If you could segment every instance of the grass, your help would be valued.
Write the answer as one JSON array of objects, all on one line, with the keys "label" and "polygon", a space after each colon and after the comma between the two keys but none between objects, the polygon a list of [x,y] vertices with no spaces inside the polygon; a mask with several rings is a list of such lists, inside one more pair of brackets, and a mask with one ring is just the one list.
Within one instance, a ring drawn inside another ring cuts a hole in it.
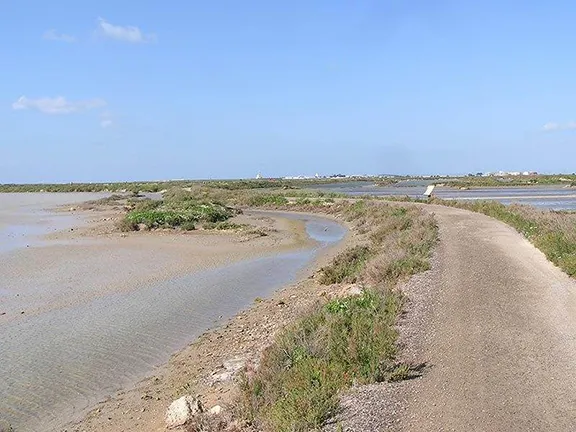
[{"label": "grass", "polygon": [[351,248],[343,252],[336,257],[330,265],[321,269],[321,276],[319,280],[320,283],[326,285],[342,283],[352,283],[356,282],[359,273],[364,267],[370,255],[370,248],[364,245],[360,245]]},{"label": "grass", "polygon": [[469,202],[443,201],[435,199],[433,202],[469,210],[485,214],[508,224],[522,234],[532,243],[545,254],[548,259],[572,277],[576,277],[576,214],[567,212],[540,210],[533,207],[515,204],[507,206],[494,201]]},{"label": "grass", "polygon": [[478,177],[472,176],[453,179],[443,179],[438,183],[444,183],[448,186],[462,188],[486,187],[519,186],[550,185],[570,185],[576,181],[576,175],[572,174],[565,174],[563,175],[541,175],[519,176],[500,176]]},{"label": "grass", "polygon": [[504,222],[514,228],[525,237],[537,248],[544,253],[547,258],[571,277],[576,277],[576,213],[570,212],[538,209],[531,206],[515,204],[505,205],[495,201],[468,201],[444,200],[437,198],[432,198],[427,200],[413,199],[407,197],[397,198],[390,198],[395,201],[407,201],[441,205],[459,208],[484,214]]},{"label": "grass", "polygon": [[237,224],[232,224],[226,221],[236,214],[235,210],[220,203],[197,199],[191,192],[177,188],[166,192],[161,200],[146,200],[134,203],[132,208],[119,223],[119,228],[124,231],[135,230],[143,226],[147,229],[168,228],[179,228],[185,230],[196,230],[196,224],[201,223],[214,229],[229,229],[236,228]]},{"label": "grass", "polygon": [[322,209],[351,221],[357,227],[366,228],[364,239],[368,244],[352,248],[337,256],[331,265],[321,270],[321,282],[330,283],[359,282],[364,288],[361,294],[332,300],[326,303],[319,302],[292,325],[279,333],[274,342],[264,353],[259,369],[245,371],[238,407],[246,422],[256,429],[275,431],[303,431],[318,430],[339,411],[339,392],[355,383],[366,383],[407,378],[412,373],[408,365],[399,365],[395,362],[397,333],[395,323],[403,304],[403,296],[395,287],[400,280],[428,267],[429,254],[437,238],[437,230],[434,220],[415,208],[400,208],[376,202],[360,201],[352,204],[341,202]]},{"label": "grass", "polygon": [[348,387],[354,382],[373,382],[382,380],[386,369],[392,364],[396,349],[395,341],[397,336],[394,323],[402,304],[401,295],[392,292],[385,294],[367,290],[360,295],[340,300],[334,300],[323,306],[318,306],[304,318],[282,333],[274,345],[267,350],[257,373],[245,379],[243,386],[245,400],[253,417],[252,421],[259,421],[265,429],[277,431],[306,431],[318,429],[329,419],[338,412],[338,393],[340,389]]}]

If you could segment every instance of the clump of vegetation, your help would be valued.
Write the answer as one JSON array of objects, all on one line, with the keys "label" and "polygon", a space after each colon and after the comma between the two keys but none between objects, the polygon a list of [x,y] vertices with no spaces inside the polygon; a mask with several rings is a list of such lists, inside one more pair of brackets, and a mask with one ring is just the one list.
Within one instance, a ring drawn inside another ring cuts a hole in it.
[{"label": "clump of vegetation", "polygon": [[232,210],[216,204],[191,204],[186,206],[178,207],[167,205],[162,205],[156,209],[144,211],[133,210],[126,215],[125,219],[134,225],[144,224],[149,228],[173,228],[180,227],[184,225],[188,226],[197,222],[201,222],[214,223],[224,221],[231,217],[233,214]]},{"label": "clump of vegetation", "polygon": [[306,431],[319,429],[330,418],[338,412],[338,391],[357,382],[373,382],[382,380],[387,369],[392,365],[396,349],[395,341],[397,336],[394,324],[402,303],[401,296],[392,292],[385,294],[365,290],[361,295],[331,302],[323,306],[318,305],[312,312],[284,332],[265,354],[258,372],[253,375],[247,375],[243,383],[244,403],[252,417],[251,422],[258,422],[267,429],[278,431]]},{"label": "clump of vegetation", "polygon": [[469,210],[485,214],[508,224],[517,230],[545,254],[548,259],[572,277],[576,277],[576,213],[545,210],[540,210],[530,206],[514,204],[510,205],[505,205],[495,201],[478,201],[474,202],[460,201],[446,201],[433,198],[430,202]]},{"label": "clump of vegetation", "polygon": [[288,199],[284,196],[280,194],[258,194],[251,197],[247,200],[247,205],[257,207],[270,206],[284,206],[288,204]]},{"label": "clump of vegetation", "polygon": [[239,230],[244,228],[244,226],[242,225],[227,221],[223,221],[219,222],[207,222],[203,224],[203,229],[208,230]]},{"label": "clump of vegetation", "polygon": [[353,222],[355,226],[367,227],[366,238],[371,244],[358,246],[337,256],[331,265],[323,269],[321,277],[327,284],[357,280],[365,287],[360,294],[332,300],[324,304],[318,303],[291,326],[280,333],[273,344],[265,352],[258,370],[247,370],[243,380],[239,409],[247,422],[258,429],[281,431],[302,431],[317,430],[339,411],[338,396],[340,390],[353,384],[403,379],[412,376],[414,372],[410,365],[400,365],[395,362],[397,333],[394,325],[403,303],[402,294],[394,288],[398,281],[428,267],[429,254],[437,238],[437,228],[433,218],[424,215],[419,209],[398,207],[374,202],[361,201],[353,204],[342,202],[323,209]]},{"label": "clump of vegetation", "polygon": [[370,255],[370,247],[363,245],[359,245],[348,249],[337,256],[330,265],[322,268],[321,271],[320,283],[326,285],[341,283],[352,283],[356,282],[359,273],[364,267]]},{"label": "clump of vegetation", "polygon": [[549,175],[495,176],[470,176],[453,179],[443,179],[439,181],[447,186],[458,188],[491,187],[514,186],[554,185],[569,185],[576,180],[576,175],[572,174],[566,174],[562,175]]},{"label": "clump of vegetation", "polygon": [[173,189],[166,192],[162,200],[146,200],[137,202],[120,223],[120,229],[127,230],[134,230],[143,225],[148,229],[165,228],[178,228],[186,230],[194,230],[197,223],[211,224],[224,230],[225,225],[217,225],[224,223],[236,213],[233,209],[220,203],[201,200],[197,199],[190,191],[178,189]]}]

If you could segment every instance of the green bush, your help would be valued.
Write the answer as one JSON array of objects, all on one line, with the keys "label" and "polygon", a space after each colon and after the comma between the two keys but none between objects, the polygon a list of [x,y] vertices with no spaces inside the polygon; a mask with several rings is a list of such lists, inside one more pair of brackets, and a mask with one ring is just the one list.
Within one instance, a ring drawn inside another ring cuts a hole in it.
[{"label": "green bush", "polygon": [[359,294],[332,300],[323,305],[319,303],[292,325],[281,331],[271,346],[265,351],[257,371],[246,371],[241,387],[242,391],[238,404],[239,410],[248,422],[258,430],[301,431],[320,430],[326,421],[338,413],[339,391],[356,383],[367,383],[385,380],[399,380],[417,375],[417,370],[410,365],[395,363],[397,334],[395,323],[403,304],[402,295],[392,287],[401,279],[429,267],[428,259],[437,237],[437,228],[433,219],[415,208],[406,209],[380,204],[376,202],[359,201],[353,204],[339,203],[324,209],[350,220],[355,226],[364,228],[371,245],[362,245],[351,248],[338,255],[329,266],[322,269],[319,282],[329,284],[360,280],[370,286]]},{"label": "green bush", "polygon": [[355,282],[359,273],[363,268],[370,256],[370,247],[363,245],[353,247],[343,252],[336,257],[330,265],[321,269],[320,283],[326,285],[345,282],[350,283]]},{"label": "green bush", "polygon": [[244,403],[248,405],[245,412],[254,414],[253,422],[260,422],[267,428],[277,431],[306,431],[320,429],[324,423],[338,412],[338,392],[341,388],[350,386],[354,382],[372,382],[381,380],[392,367],[395,353],[397,333],[393,325],[402,303],[400,295],[390,292],[366,291],[360,295],[330,302],[324,307],[319,307],[310,315],[290,327],[281,334],[276,343],[266,353],[257,375],[253,377],[245,377],[243,384]]},{"label": "green bush", "polygon": [[129,212],[125,217],[124,227],[133,227],[134,230],[139,224],[143,224],[152,229],[157,228],[173,228],[180,227],[187,230],[194,229],[196,223],[220,223],[224,222],[234,215],[234,211],[230,208],[218,204],[210,203],[202,203],[190,200],[182,201],[146,201],[137,205],[135,209]]},{"label": "green bush", "polygon": [[284,206],[288,204],[288,200],[285,196],[281,195],[265,194],[259,194],[253,196],[249,198],[247,203],[248,205],[257,207],[262,206]]}]

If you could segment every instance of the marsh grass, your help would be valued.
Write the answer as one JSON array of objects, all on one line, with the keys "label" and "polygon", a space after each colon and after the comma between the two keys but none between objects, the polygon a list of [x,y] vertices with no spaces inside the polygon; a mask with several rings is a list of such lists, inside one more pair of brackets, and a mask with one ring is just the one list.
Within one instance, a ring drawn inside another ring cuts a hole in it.
[{"label": "marsh grass", "polygon": [[120,229],[126,230],[135,229],[140,225],[145,225],[148,229],[165,228],[180,228],[186,230],[194,230],[197,223],[210,224],[215,229],[225,229],[232,228],[233,224],[225,225],[225,222],[237,213],[234,209],[217,202],[199,198],[190,191],[178,188],[169,190],[165,193],[162,200],[145,200],[134,203],[131,209],[119,224]]},{"label": "marsh grass", "polygon": [[404,208],[376,202],[359,201],[354,203],[339,202],[324,210],[339,216],[367,230],[364,237],[367,243],[348,250],[337,256],[330,265],[322,269],[320,281],[326,283],[360,282],[364,288],[360,294],[332,300],[326,303],[319,302],[289,327],[279,333],[274,342],[264,353],[259,369],[246,369],[241,386],[241,396],[237,402],[239,412],[247,423],[258,430],[283,431],[303,431],[318,430],[339,411],[338,395],[340,391],[356,383],[366,383],[409,378],[413,372],[408,365],[395,363],[397,334],[395,323],[403,304],[402,294],[394,287],[401,280],[427,268],[429,256],[437,237],[437,228],[433,219],[415,208]]},{"label": "marsh grass", "polygon": [[336,284],[345,282],[348,283],[353,283],[357,281],[359,272],[363,269],[370,256],[370,247],[363,245],[359,245],[346,250],[337,256],[330,265],[322,268],[319,282],[324,285]]},{"label": "marsh grass", "polygon": [[571,277],[576,277],[576,213],[572,212],[537,209],[532,206],[516,204],[505,205],[495,201],[467,201],[445,200],[434,198],[424,200],[405,197],[386,197],[385,200],[392,201],[418,202],[428,204],[434,204],[458,208],[481,213],[499,220],[514,228],[525,237],[536,247],[544,253],[547,258]]}]

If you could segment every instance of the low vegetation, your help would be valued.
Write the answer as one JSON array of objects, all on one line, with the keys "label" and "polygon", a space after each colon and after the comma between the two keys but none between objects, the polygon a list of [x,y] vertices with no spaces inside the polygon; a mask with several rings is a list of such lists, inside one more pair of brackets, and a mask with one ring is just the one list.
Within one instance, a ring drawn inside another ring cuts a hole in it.
[{"label": "low vegetation", "polygon": [[491,187],[514,186],[554,185],[573,185],[576,181],[576,174],[566,174],[564,175],[543,175],[499,176],[489,176],[485,177],[479,176],[471,176],[452,179],[443,179],[439,181],[447,186],[458,188]]},{"label": "low vegetation", "polygon": [[351,248],[339,254],[329,266],[323,268],[321,271],[320,283],[326,285],[341,283],[352,283],[357,281],[359,272],[363,269],[371,253],[369,247],[365,245],[360,245]]},{"label": "low vegetation", "polygon": [[119,224],[120,229],[126,231],[141,229],[174,228],[179,228],[185,230],[194,230],[199,223],[215,229],[223,229],[236,228],[236,224],[225,223],[236,213],[234,209],[216,202],[206,201],[197,199],[193,194],[182,189],[177,188],[166,192],[162,200],[144,200],[136,203]]},{"label": "low vegetation", "polygon": [[461,201],[445,201],[434,199],[433,202],[465,209],[485,214],[507,223],[522,234],[546,255],[548,259],[559,267],[570,276],[576,277],[576,213],[546,210],[540,210],[530,206],[514,204],[507,206],[494,201],[469,202]]},{"label": "low vegetation", "polygon": [[517,204],[505,205],[495,201],[472,201],[444,200],[437,198],[433,198],[425,200],[406,197],[390,197],[385,199],[389,201],[404,201],[417,202],[455,207],[484,214],[499,220],[511,226],[528,239],[531,243],[545,254],[548,259],[571,277],[576,277],[576,213],[567,211],[542,210],[531,206]]},{"label": "low vegetation", "polygon": [[[183,180],[127,182],[93,183],[14,184],[0,184],[0,192],[111,192],[115,193],[136,192],[146,192],[153,193],[176,188],[186,189],[190,188],[201,187],[232,191],[267,189],[279,189],[286,190],[306,188],[322,185],[355,181],[354,179],[332,178],[306,179],[292,179],[271,178],[267,179],[225,180]],[[355,180],[387,182],[392,180],[377,177],[372,178],[364,178]]]},{"label": "low vegetation", "polygon": [[428,268],[430,252],[437,238],[437,230],[434,220],[415,208],[403,208],[376,202],[360,201],[352,204],[341,202],[328,207],[321,205],[322,210],[344,218],[364,230],[364,244],[353,247],[336,257],[332,264],[321,270],[320,282],[328,284],[354,282],[362,288],[360,294],[347,296],[316,305],[291,326],[280,333],[273,344],[265,351],[259,369],[246,371],[242,385],[242,395],[238,403],[240,413],[248,424],[260,430],[287,431],[301,431],[318,430],[330,418],[338,412],[338,392],[356,383],[366,383],[401,379],[411,375],[411,365],[399,365],[394,361],[397,352],[395,323],[403,302],[402,293],[395,287],[400,280]]}]

